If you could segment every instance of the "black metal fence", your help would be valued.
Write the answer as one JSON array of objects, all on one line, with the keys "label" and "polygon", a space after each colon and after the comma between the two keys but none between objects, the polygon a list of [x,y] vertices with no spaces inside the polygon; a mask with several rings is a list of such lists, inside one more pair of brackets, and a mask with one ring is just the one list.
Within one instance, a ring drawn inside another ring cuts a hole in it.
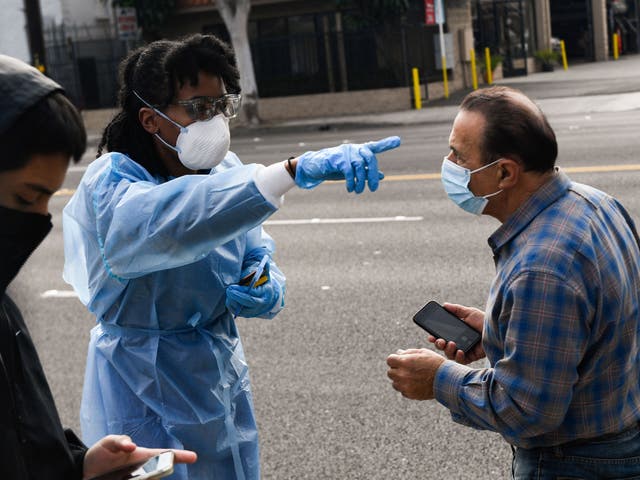
[{"label": "black metal fence", "polygon": [[[104,32],[81,32],[85,35],[79,35],[77,29],[70,29],[63,26],[49,26],[44,29],[46,54],[47,58],[47,74],[63,86],[71,99],[81,109],[113,107],[116,103],[117,87],[117,72],[119,63],[135,44],[112,37],[105,37]],[[99,36],[103,38],[91,38]]]},{"label": "black metal fence", "polygon": [[[435,69],[434,42],[435,28],[417,25],[342,32],[331,31],[324,34],[294,34],[257,39],[250,43],[260,96],[267,97],[411,86],[411,68],[418,68],[423,81],[439,81],[440,73]],[[135,45],[114,37],[97,39],[88,34],[79,37],[76,31],[60,26],[45,28],[45,34],[48,74],[65,88],[69,96],[79,108],[106,108],[115,106],[117,91],[117,72],[119,63]]]},{"label": "black metal fence", "polygon": [[394,29],[374,29],[355,32],[332,32],[325,34],[288,35],[252,41],[251,47],[260,97],[267,97],[410,86],[411,69],[415,67],[419,69],[423,80],[438,81],[441,75],[435,69],[435,61],[433,41],[434,29],[422,26],[404,26]]},{"label": "black metal fence", "polygon": [[535,22],[534,5],[532,0],[476,0],[472,4],[472,9],[474,32],[474,37],[480,50],[486,47],[491,48],[492,54],[501,56],[503,60],[503,72],[505,76],[527,75],[527,58],[533,56],[535,49],[534,41],[535,35]]}]

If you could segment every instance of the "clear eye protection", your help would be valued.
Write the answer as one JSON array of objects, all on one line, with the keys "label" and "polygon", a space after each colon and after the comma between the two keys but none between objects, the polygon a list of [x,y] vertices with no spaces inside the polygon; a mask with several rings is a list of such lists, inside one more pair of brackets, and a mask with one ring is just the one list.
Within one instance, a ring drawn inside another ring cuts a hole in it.
[{"label": "clear eye protection", "polygon": [[238,114],[241,103],[241,94],[225,94],[220,97],[198,97],[193,99],[177,101],[174,103],[184,107],[190,118],[196,121],[207,121],[217,115],[222,114],[227,118],[233,118]]}]

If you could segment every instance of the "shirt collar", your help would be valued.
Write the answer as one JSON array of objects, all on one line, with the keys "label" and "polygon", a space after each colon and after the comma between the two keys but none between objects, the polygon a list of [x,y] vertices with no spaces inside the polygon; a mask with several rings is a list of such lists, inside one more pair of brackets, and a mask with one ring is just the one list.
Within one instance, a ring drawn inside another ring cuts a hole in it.
[{"label": "shirt collar", "polygon": [[555,171],[550,180],[548,181],[528,198],[488,239],[488,243],[495,255],[506,244],[519,234],[537,216],[545,209],[568,191],[571,185],[571,181],[567,175],[556,167]]}]

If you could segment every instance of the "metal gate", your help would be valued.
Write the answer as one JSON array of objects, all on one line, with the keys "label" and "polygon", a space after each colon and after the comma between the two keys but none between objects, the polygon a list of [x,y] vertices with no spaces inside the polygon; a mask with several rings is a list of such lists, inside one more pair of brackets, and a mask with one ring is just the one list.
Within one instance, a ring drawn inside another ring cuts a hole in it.
[{"label": "metal gate", "polygon": [[92,32],[87,28],[70,27],[49,25],[43,29],[48,70],[47,75],[61,84],[75,105],[81,109],[114,107],[116,103],[118,64],[136,44],[132,42],[116,39],[115,35],[109,36],[101,31]]},{"label": "metal gate", "polygon": [[524,0],[476,0],[473,4],[473,27],[477,46],[482,48],[489,47],[494,55],[498,54],[502,57],[503,73],[504,77],[523,75],[527,75],[527,58],[528,54],[527,39],[531,34],[528,30],[529,20],[529,10],[526,6]]}]

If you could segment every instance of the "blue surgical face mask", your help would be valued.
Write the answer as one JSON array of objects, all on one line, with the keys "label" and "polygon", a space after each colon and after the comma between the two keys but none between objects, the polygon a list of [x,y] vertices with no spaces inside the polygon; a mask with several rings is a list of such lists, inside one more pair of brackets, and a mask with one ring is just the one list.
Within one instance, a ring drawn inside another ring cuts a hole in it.
[{"label": "blue surgical face mask", "polygon": [[445,157],[442,166],[441,173],[441,177],[444,188],[449,198],[461,208],[470,213],[477,215],[481,215],[485,208],[488,202],[488,198],[500,194],[502,190],[496,192],[485,196],[475,196],[468,187],[470,181],[471,175],[487,168],[499,162],[499,159],[491,163],[472,171],[459,165]]}]

